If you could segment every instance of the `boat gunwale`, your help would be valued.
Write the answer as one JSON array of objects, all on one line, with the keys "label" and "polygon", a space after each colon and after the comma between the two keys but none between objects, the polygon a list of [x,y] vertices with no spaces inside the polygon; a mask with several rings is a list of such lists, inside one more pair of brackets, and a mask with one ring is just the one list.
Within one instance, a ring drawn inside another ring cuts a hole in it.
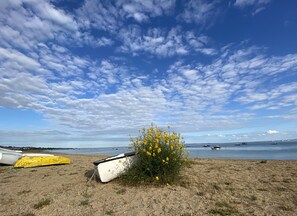
[{"label": "boat gunwale", "polygon": [[[118,155],[115,155],[104,159],[98,160],[93,162],[93,164],[97,166],[102,163],[109,162],[115,160],[121,159],[123,158],[135,156],[137,154],[134,152],[127,152],[129,153],[125,153],[121,156],[117,157]],[[122,154],[118,154],[120,155]]]}]

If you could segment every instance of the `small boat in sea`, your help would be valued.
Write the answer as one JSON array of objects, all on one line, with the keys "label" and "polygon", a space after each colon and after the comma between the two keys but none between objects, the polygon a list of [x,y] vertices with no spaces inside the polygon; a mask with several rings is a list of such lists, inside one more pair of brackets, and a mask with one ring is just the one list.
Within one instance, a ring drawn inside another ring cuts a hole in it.
[{"label": "small boat in sea", "polygon": [[133,163],[136,159],[136,155],[135,152],[128,152],[130,153],[125,153],[110,157],[100,160],[98,160],[92,163],[95,165],[95,171],[100,180],[105,183],[110,181],[118,177],[125,172],[126,169],[130,168]]},{"label": "small boat in sea", "polygon": [[203,145],[203,147],[210,147],[210,145]]},{"label": "small boat in sea", "polygon": [[10,150],[8,149],[0,148],[0,164],[10,165],[14,165],[18,159],[22,157],[22,155],[21,151]]},{"label": "small boat in sea", "polygon": [[218,146],[214,146],[210,148],[213,150],[220,150],[221,148],[221,147],[217,145]]},{"label": "small boat in sea", "polygon": [[68,158],[59,156],[48,155],[50,156],[41,155],[43,156],[24,156],[15,163],[14,167],[17,168],[23,168],[36,167],[54,165],[59,165],[70,164],[71,162],[72,161]]}]

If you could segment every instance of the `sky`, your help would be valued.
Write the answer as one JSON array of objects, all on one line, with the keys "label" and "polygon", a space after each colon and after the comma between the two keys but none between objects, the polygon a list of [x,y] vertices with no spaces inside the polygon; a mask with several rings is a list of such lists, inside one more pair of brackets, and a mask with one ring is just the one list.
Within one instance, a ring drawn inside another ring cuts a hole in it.
[{"label": "sky", "polygon": [[137,136],[139,129],[154,124],[161,128],[171,126],[172,130],[184,135],[186,143],[237,142],[297,139],[297,1],[293,0],[280,1],[274,0],[192,0],[188,1],[176,0],[102,0],[6,0],[0,2],[0,145],[56,147],[90,147],[127,146],[131,137]]}]

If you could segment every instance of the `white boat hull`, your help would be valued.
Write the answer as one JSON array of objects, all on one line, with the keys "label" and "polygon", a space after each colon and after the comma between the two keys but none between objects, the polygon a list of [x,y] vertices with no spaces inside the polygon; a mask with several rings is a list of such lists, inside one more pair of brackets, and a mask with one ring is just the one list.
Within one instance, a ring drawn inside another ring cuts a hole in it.
[{"label": "white boat hull", "polygon": [[0,151],[0,164],[10,165],[14,165],[18,159],[22,157],[22,154],[17,152],[10,152]]},{"label": "white boat hull", "polygon": [[22,151],[20,150],[12,150],[4,148],[0,148],[0,152],[5,152],[18,153],[22,153]]},{"label": "white boat hull", "polygon": [[95,168],[96,173],[102,182],[106,183],[118,177],[125,172],[125,170],[131,167],[136,158],[135,153],[129,153],[127,154],[122,154],[107,158],[102,160],[96,161],[94,163],[96,167]]}]

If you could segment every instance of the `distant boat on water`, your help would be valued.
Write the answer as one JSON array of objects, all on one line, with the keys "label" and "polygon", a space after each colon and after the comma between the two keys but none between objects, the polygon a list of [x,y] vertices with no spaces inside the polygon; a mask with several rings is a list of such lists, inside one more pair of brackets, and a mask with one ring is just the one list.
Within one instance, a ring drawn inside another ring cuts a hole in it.
[{"label": "distant boat on water", "polygon": [[203,145],[203,147],[210,147],[210,145]]},{"label": "distant boat on water", "polygon": [[218,146],[214,146],[210,148],[213,150],[220,150],[221,148],[221,147],[217,145]]}]

